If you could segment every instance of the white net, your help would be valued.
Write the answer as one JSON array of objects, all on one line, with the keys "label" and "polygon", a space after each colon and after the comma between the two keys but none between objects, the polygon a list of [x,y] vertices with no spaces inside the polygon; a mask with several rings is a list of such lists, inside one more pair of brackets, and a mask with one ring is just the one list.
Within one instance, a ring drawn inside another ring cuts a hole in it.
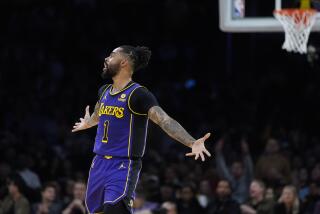
[{"label": "white net", "polygon": [[274,12],[274,16],[280,21],[284,28],[285,32],[285,41],[282,48],[290,52],[294,52],[303,54],[307,52],[307,44],[311,29],[314,24],[316,20],[316,11],[312,9],[286,9],[284,10],[278,10]]}]

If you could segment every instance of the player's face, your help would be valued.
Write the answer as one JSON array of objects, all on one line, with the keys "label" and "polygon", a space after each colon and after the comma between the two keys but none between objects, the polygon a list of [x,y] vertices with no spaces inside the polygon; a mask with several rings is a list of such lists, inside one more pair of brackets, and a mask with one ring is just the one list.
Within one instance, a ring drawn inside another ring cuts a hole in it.
[{"label": "player's face", "polygon": [[111,54],[106,58],[105,58],[103,71],[102,76],[104,78],[111,77],[111,78],[117,75],[121,69],[122,65],[123,66],[126,59],[122,53],[121,50],[121,48],[115,48],[117,49],[113,50]]}]

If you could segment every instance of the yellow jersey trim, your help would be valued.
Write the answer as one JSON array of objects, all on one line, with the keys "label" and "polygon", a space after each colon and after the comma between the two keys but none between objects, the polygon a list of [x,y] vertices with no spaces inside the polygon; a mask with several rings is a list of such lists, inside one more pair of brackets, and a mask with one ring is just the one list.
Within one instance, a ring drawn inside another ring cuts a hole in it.
[{"label": "yellow jersey trim", "polygon": [[143,88],[147,89],[147,88],[143,86],[140,86],[138,87],[133,90],[132,91],[129,96],[128,101],[128,107],[131,112],[137,115],[144,116],[148,115],[146,114],[144,114],[133,111],[130,105],[130,102],[131,96],[135,90],[139,88]]},{"label": "yellow jersey trim", "polygon": [[112,85],[110,91],[109,89],[109,94],[112,95],[116,95],[122,92],[130,87],[136,83],[134,82],[132,82],[132,83],[119,91],[114,93],[111,93],[111,92],[113,88],[113,87]]},{"label": "yellow jersey trim", "polygon": [[105,159],[112,159],[112,156],[106,156],[108,155],[104,156]]},{"label": "yellow jersey trim", "polygon": [[103,92],[100,96],[99,101],[100,103],[101,99],[105,93],[107,89],[112,85],[110,84],[103,90]]}]

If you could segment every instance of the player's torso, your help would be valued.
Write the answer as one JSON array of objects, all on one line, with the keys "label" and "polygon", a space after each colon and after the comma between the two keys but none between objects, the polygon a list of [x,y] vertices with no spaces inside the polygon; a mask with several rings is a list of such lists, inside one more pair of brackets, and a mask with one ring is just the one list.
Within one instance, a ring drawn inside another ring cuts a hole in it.
[{"label": "player's torso", "polygon": [[94,151],[96,154],[120,157],[141,157],[144,151],[147,125],[147,117],[136,115],[131,111],[128,105],[128,102],[133,91],[142,86],[133,82],[119,92],[112,94],[111,91],[112,86],[108,86],[102,95],[100,99],[99,116],[99,120],[95,142]]}]

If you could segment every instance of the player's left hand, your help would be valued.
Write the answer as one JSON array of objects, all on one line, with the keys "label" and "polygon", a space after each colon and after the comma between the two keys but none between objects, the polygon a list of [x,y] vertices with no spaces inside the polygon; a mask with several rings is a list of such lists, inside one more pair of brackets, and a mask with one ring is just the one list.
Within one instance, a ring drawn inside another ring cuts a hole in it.
[{"label": "player's left hand", "polygon": [[205,161],[205,157],[204,153],[209,157],[211,157],[211,155],[209,151],[205,148],[204,142],[210,137],[211,133],[207,133],[205,136],[195,141],[192,146],[192,151],[191,153],[187,153],[186,156],[195,156],[195,160],[197,160],[199,157],[200,156],[202,161]]}]

